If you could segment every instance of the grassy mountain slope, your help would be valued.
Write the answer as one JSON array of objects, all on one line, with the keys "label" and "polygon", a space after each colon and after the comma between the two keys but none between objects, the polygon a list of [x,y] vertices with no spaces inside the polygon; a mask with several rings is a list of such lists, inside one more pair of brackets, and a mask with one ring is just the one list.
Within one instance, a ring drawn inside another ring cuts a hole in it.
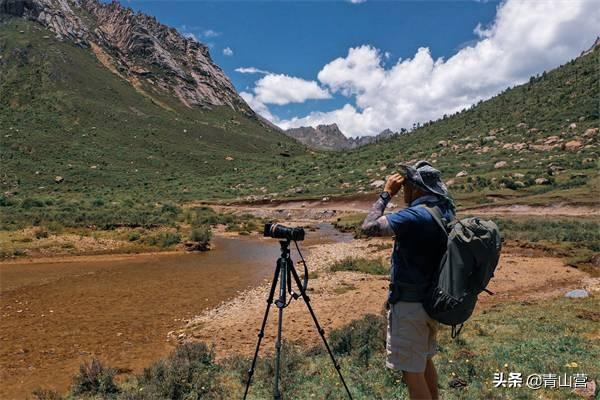
[{"label": "grassy mountain slope", "polygon": [[[274,192],[295,196],[316,196],[324,194],[354,194],[360,191],[372,191],[370,183],[391,173],[398,162],[428,159],[443,171],[446,180],[454,180],[451,189],[460,204],[484,203],[499,199],[508,200],[527,197],[529,202],[547,202],[553,199],[581,202],[597,201],[599,184],[597,176],[598,160],[599,77],[598,68],[600,51],[597,47],[593,52],[578,58],[552,71],[530,79],[528,83],[510,89],[469,109],[418,128],[410,134],[366,146],[356,150],[337,153],[313,153],[272,172],[272,176],[280,175],[285,178],[273,182],[268,188]],[[246,175],[242,178],[247,185],[256,185],[257,175]],[[543,184],[535,184],[535,178],[549,180]],[[495,168],[496,163],[506,161],[506,167]],[[454,178],[460,171],[467,171],[467,176]],[[242,192],[251,193],[251,186]],[[266,183],[264,178],[258,185]]]},{"label": "grassy mountain slope", "polygon": [[[202,110],[187,108],[174,98],[145,95],[102,65],[90,50],[55,40],[53,34],[34,23],[19,19],[14,19],[0,25],[0,108],[2,191],[21,196],[107,197],[127,193],[154,200],[166,197],[211,197],[212,188],[221,186],[221,174],[254,168],[282,157],[280,153],[298,153],[304,151],[301,146],[281,133],[225,107]],[[57,176],[64,177],[63,183],[54,183]]]}]

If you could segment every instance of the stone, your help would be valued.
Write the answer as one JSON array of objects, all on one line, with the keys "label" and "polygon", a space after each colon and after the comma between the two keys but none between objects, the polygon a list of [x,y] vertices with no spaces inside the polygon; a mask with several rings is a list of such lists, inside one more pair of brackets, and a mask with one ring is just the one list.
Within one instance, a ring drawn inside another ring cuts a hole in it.
[{"label": "stone", "polygon": [[577,289],[567,292],[564,296],[564,297],[569,298],[587,298],[589,295],[588,291],[584,289]]},{"label": "stone", "polygon": [[384,165],[380,167],[379,169],[380,171],[384,171],[388,168]]},{"label": "stone", "polygon": [[599,129],[600,128],[589,128],[584,132],[583,136],[587,137],[594,136],[598,133]]},{"label": "stone", "polygon": [[523,183],[525,182],[519,181],[514,181],[514,185],[519,188],[523,188],[527,186]]},{"label": "stone", "polygon": [[207,242],[186,241],[185,243],[184,241],[184,247],[186,251],[195,252],[201,252],[208,251],[210,248],[208,242]]},{"label": "stone", "polygon": [[447,147],[448,145],[448,141],[444,140],[440,140],[438,143],[439,146],[443,147]]},{"label": "stone", "polygon": [[227,156],[226,155],[225,160],[229,161],[233,161],[234,159],[234,158],[230,156]]},{"label": "stone", "polygon": [[583,145],[580,141],[576,140],[574,140],[567,142],[565,145],[565,150],[572,152],[579,150]]},{"label": "stone", "polygon": [[589,400],[594,400],[597,388],[597,386],[595,380],[588,378],[589,379],[586,383],[585,387],[579,387],[574,389],[573,392],[584,399]]},{"label": "stone", "polygon": [[455,180],[453,179],[451,179],[449,180],[445,183],[447,187],[450,187],[455,184]]},{"label": "stone", "polygon": [[521,122],[516,125],[516,128],[523,129],[528,127],[527,123]]},{"label": "stone", "polygon": [[376,180],[372,182],[371,181],[370,186],[376,188],[380,188],[384,186],[385,185],[385,181],[383,180]]},{"label": "stone", "polygon": [[568,128],[572,130],[577,128],[577,124],[576,123],[572,123],[568,126],[570,127]]},{"label": "stone", "polygon": [[54,182],[58,184],[62,183],[64,180],[65,179],[61,176],[57,176],[54,178]]},{"label": "stone", "polygon": [[514,173],[511,175],[515,178],[521,179],[525,177],[525,175],[521,173]]},{"label": "stone", "polygon": [[505,168],[508,165],[506,161],[499,161],[494,164],[494,168],[497,169]]},{"label": "stone", "polygon": [[550,181],[546,178],[540,177],[535,179],[535,184],[538,185],[546,185],[550,184]]},{"label": "stone", "polygon": [[468,172],[464,170],[456,174],[456,176],[457,178],[464,177],[468,176]]}]

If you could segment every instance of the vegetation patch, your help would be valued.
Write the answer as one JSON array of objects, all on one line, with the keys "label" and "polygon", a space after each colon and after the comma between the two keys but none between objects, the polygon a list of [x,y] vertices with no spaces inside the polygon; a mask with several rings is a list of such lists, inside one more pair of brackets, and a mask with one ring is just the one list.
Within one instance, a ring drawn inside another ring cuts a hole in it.
[{"label": "vegetation patch", "polygon": [[332,272],[343,271],[352,271],[375,275],[387,275],[389,272],[389,266],[380,259],[375,259],[359,258],[349,257],[342,260],[338,261],[331,265],[330,269]]}]

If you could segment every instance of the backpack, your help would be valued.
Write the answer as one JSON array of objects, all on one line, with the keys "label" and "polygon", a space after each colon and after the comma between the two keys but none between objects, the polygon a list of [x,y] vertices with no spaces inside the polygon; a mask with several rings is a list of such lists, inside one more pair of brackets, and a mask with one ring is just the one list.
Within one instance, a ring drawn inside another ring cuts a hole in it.
[{"label": "backpack", "polygon": [[447,236],[447,249],[441,260],[439,268],[432,285],[423,303],[424,308],[431,318],[443,324],[452,326],[452,338],[456,338],[460,332],[464,323],[472,314],[479,295],[483,291],[494,294],[485,288],[493,276],[499,260],[501,248],[501,237],[498,227],[494,222],[480,219],[475,217],[447,222],[443,217],[441,210],[437,207],[424,206]]}]

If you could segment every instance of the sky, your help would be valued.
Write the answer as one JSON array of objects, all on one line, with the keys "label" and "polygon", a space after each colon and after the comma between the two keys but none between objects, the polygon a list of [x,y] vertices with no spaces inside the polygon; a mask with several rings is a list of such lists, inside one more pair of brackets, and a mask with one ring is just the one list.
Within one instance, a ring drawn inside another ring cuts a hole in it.
[{"label": "sky", "polygon": [[539,0],[387,1],[365,0],[314,1],[221,1],[131,0],[123,3],[132,8],[155,16],[160,22],[176,28],[183,34],[209,46],[212,58],[224,71],[245,100],[254,110],[282,128],[336,123],[347,137],[374,135],[388,128],[396,131],[455,112],[488,98],[507,88],[526,81],[532,76],[565,63],[590,47],[600,32],[600,8],[598,0]]}]

